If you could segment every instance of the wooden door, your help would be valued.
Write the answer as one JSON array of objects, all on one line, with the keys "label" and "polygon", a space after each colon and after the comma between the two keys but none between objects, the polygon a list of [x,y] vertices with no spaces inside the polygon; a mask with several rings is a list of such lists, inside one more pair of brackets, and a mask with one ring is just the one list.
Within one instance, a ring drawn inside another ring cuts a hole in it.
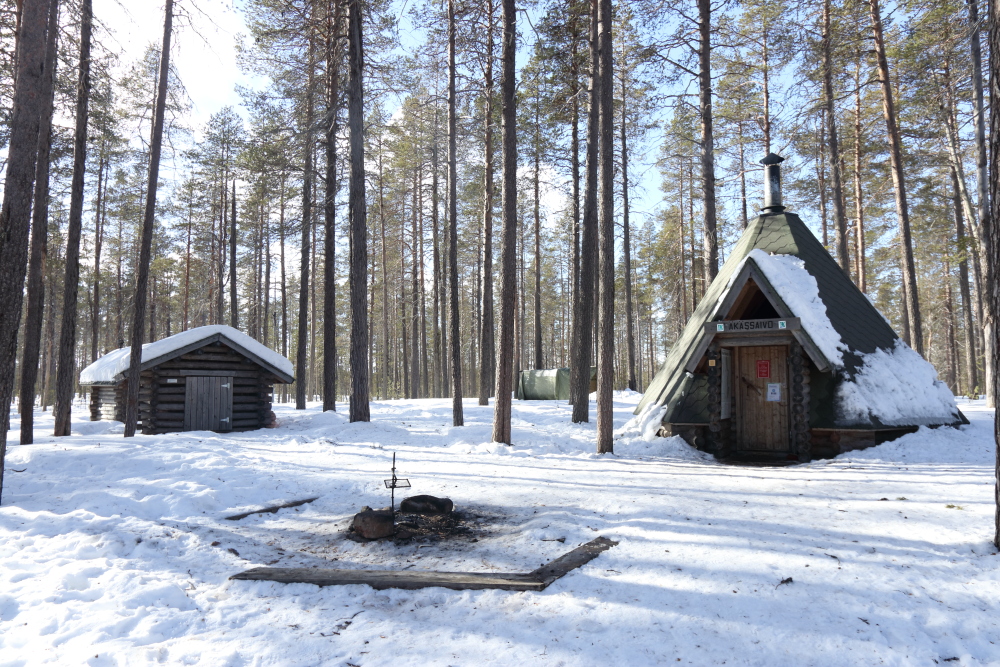
[{"label": "wooden door", "polygon": [[736,433],[737,449],[741,451],[763,451],[776,452],[789,451],[787,359],[788,346],[764,346],[760,347],[735,347],[732,388],[736,397]]},{"label": "wooden door", "polygon": [[220,432],[230,431],[232,427],[233,385],[233,378],[226,376],[219,377],[207,376],[189,376],[186,380],[184,423],[184,431],[207,430]]}]

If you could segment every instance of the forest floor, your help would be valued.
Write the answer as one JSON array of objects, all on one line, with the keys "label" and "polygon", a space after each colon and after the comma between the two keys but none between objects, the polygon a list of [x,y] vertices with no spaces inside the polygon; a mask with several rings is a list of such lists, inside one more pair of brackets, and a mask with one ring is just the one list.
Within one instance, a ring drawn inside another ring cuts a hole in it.
[{"label": "forest floor", "polygon": [[[344,414],[277,407],[278,428],[226,435],[203,432],[122,439],[120,424],[75,421],[73,437],[52,439],[50,414],[38,413],[35,446],[10,445],[0,524],[0,665],[393,665],[867,665],[1000,664],[1000,562],[993,545],[993,413],[980,403],[960,403],[972,424],[960,429],[922,430],[892,443],[828,460],[780,468],[725,466],[676,439],[656,438],[626,425],[639,395],[621,394],[615,403],[616,455],[595,455],[594,424],[571,425],[569,407],[559,402],[514,402],[513,448],[490,443],[492,409],[465,400],[465,427],[451,427],[450,400],[376,401],[369,424],[348,424]],[[527,572],[600,534],[621,543],[541,592],[390,590],[228,580],[230,575],[255,566],[274,566]],[[422,543],[357,543],[344,538],[349,519],[362,505],[387,506],[392,453],[413,494],[447,495],[476,522],[475,536]],[[224,516],[314,495],[316,502],[234,522]],[[10,441],[17,444],[19,423],[14,414]]]}]

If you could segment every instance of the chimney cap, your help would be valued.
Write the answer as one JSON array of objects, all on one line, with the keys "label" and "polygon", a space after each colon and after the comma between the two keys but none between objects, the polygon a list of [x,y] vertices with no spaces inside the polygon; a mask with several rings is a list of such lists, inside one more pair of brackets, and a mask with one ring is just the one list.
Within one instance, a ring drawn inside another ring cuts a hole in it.
[{"label": "chimney cap", "polygon": [[759,161],[759,163],[766,166],[779,164],[784,161],[784,158],[772,152]]}]

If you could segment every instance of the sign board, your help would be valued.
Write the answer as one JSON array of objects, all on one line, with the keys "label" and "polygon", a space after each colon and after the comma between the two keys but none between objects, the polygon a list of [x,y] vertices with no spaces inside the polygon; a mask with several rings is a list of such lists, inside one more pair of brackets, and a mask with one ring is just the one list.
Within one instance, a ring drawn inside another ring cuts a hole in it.
[{"label": "sign board", "polygon": [[757,379],[766,379],[771,377],[770,370],[770,360],[756,360]]},{"label": "sign board", "polygon": [[766,402],[781,402],[781,383],[767,383]]},{"label": "sign board", "polygon": [[798,318],[786,318],[783,319],[726,320],[706,323],[707,330],[712,333],[735,334],[744,333],[763,334],[772,333],[785,333],[802,328]]}]

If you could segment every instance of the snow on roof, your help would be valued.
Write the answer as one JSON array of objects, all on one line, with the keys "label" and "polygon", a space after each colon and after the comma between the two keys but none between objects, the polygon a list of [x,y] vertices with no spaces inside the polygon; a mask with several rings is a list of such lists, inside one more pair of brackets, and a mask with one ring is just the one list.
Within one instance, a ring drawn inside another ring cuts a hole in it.
[{"label": "snow on roof", "polygon": [[[878,349],[870,353],[853,352],[862,358],[853,374],[846,373],[837,390],[838,420],[846,424],[869,421],[870,415],[886,425],[952,422],[959,418],[954,397],[946,385],[938,380],[935,368],[898,338],[893,349]],[[762,271],[770,284],[784,302],[801,321],[802,326],[829,361],[839,367],[844,366],[843,353],[851,351],[834,327],[828,316],[826,307],[819,295],[818,283],[805,267],[802,260],[792,255],[772,255],[755,248],[748,255]]]},{"label": "snow on roof", "polygon": [[[225,325],[211,325],[191,329],[143,346],[142,351],[142,359],[143,363],[169,354],[194,343],[218,334],[230,342],[252,354],[276,369],[290,376],[293,376],[293,365],[289,360],[236,329]],[[130,365],[130,346],[113,351],[103,356],[87,367],[80,373],[80,383],[84,385],[110,383],[117,382]]]},{"label": "snow on roof", "polygon": [[868,420],[869,413],[888,426],[918,423],[951,423],[959,418],[954,396],[945,384],[937,379],[937,373],[933,366],[899,339],[892,350],[878,349],[870,354],[861,354],[862,362],[853,378],[844,380],[838,387],[837,396],[839,406],[838,419],[848,423]]},{"label": "snow on roof", "polygon": [[826,306],[820,297],[817,279],[805,268],[803,260],[793,255],[771,255],[760,249],[754,249],[748,255],[764,274],[771,286],[796,317],[800,319],[803,328],[829,362],[836,366],[843,366],[843,352],[848,350],[828,317]]}]

